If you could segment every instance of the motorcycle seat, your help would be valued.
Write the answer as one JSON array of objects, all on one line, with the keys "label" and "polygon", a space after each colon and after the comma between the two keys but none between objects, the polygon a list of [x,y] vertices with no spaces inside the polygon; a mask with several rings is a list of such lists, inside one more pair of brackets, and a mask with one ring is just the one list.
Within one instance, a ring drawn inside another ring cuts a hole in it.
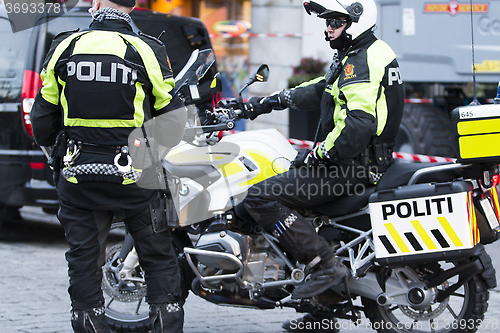
[{"label": "motorcycle seat", "polygon": [[[376,186],[376,191],[384,190],[406,185],[416,171],[429,167],[441,165],[451,164],[451,162],[444,162],[440,163],[396,163],[390,166]],[[418,179],[417,183],[445,182],[454,180],[455,179],[461,177],[461,171],[457,168],[452,170],[444,170],[423,175]]]},{"label": "motorcycle seat", "polygon": [[315,213],[331,217],[341,216],[358,211],[367,205],[370,195],[374,193],[376,188],[375,186],[366,186],[364,192],[360,195],[354,195],[341,197],[337,199],[327,203],[310,208],[310,210]]},{"label": "motorcycle seat", "polygon": [[[378,191],[394,188],[401,186],[406,185],[416,171],[428,167],[440,165],[449,164],[447,161],[442,163],[395,163],[389,168],[376,186],[366,186],[363,194],[359,195],[345,196],[324,204],[310,208],[312,212],[331,217],[336,217],[346,215],[357,211],[368,205],[370,195]],[[454,170],[445,170],[424,175],[418,179],[418,183],[443,182],[449,181],[461,177],[460,171],[456,169]]]}]

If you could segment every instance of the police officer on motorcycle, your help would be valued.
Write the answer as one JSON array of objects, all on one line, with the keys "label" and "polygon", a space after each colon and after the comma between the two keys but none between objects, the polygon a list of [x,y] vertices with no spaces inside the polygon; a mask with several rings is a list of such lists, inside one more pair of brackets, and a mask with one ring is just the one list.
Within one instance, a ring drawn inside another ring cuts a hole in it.
[{"label": "police officer on motorcycle", "polygon": [[[55,37],[45,61],[41,75],[43,86],[37,96],[31,114],[34,137],[39,146],[50,146],[57,142],[52,151],[53,166],[60,176],[56,181],[60,208],[57,217],[64,228],[69,247],[66,256],[69,267],[70,286],[68,290],[71,298],[73,331],[79,333],[99,333],[110,332],[105,316],[104,299],[101,288],[102,268],[105,258],[105,242],[113,218],[123,220],[134,239],[134,243],[147,284],[147,300],[150,306],[150,318],[153,332],[182,332],[184,315],[180,297],[180,276],[170,230],[153,230],[152,220],[162,217],[163,198],[156,187],[142,187],[137,184],[148,172],[155,173],[158,168],[150,167],[146,169],[133,168],[142,161],[132,161],[131,150],[135,146],[144,145],[152,133],[146,133],[145,122],[158,120],[156,126],[162,130],[154,134],[155,140],[165,147],[174,147],[182,138],[186,120],[186,111],[182,99],[170,94],[174,86],[173,75],[164,45],[155,38],[133,32],[129,14],[135,6],[135,0],[95,0],[90,11],[93,19],[88,30],[62,33]],[[137,128],[146,136],[129,142],[129,135]]]},{"label": "police officer on motorcycle", "polygon": [[[297,211],[288,207],[309,209],[353,193],[352,188],[375,184],[393,162],[392,151],[403,113],[404,95],[398,62],[392,49],[374,35],[377,13],[376,3],[372,0],[316,0],[304,2],[304,7],[308,14],[315,13],[326,22],[325,37],[337,54],[325,76],[266,97],[251,97],[244,112],[246,117],[252,119],[262,114],[291,107],[303,110],[321,109],[321,127],[327,138],[311,151],[299,152],[289,171],[266,180],[252,187],[243,204],[256,221],[277,238],[284,249],[309,270],[310,276],[292,291],[292,298],[301,299],[313,297],[342,282],[350,272],[334,254],[331,247]],[[283,328],[289,331],[306,332],[307,323],[321,322],[321,318],[308,314],[302,318],[283,323]]]}]

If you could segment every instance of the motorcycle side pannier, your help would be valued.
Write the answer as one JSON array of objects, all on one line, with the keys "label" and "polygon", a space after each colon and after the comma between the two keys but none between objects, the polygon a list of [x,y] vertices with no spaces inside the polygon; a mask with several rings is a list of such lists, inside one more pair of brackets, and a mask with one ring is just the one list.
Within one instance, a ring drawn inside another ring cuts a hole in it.
[{"label": "motorcycle side pannier", "polygon": [[458,149],[459,153],[458,162],[467,163],[480,163],[489,162],[500,163],[500,105],[480,105],[476,106],[465,106],[454,109],[451,114],[452,119],[458,141]]},{"label": "motorcycle side pannier", "polygon": [[446,183],[428,184],[422,184],[400,187],[396,189],[380,191],[371,195],[369,201],[370,216],[373,232],[373,238],[375,249],[376,261],[384,265],[398,267],[413,263],[458,260],[468,257],[474,252],[474,248],[480,241],[480,237],[472,195],[472,184],[466,180]]}]

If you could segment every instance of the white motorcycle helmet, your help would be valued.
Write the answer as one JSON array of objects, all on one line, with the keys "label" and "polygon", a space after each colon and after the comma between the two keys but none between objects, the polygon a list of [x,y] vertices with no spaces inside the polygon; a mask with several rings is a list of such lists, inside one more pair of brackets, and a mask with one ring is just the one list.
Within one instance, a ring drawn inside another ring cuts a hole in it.
[{"label": "white motorcycle helmet", "polygon": [[316,0],[312,1],[306,0],[303,3],[305,9],[308,14],[315,13],[319,18],[327,19],[345,17],[350,20],[345,31],[349,39],[354,40],[366,31],[370,30],[375,26],[377,18],[377,8],[374,0]]}]

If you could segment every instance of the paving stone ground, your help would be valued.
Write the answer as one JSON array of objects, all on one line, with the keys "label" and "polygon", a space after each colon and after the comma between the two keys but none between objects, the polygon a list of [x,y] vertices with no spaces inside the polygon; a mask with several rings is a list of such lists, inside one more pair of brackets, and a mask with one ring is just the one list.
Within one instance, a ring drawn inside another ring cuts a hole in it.
[{"label": "paving stone ground", "polygon": [[[41,214],[37,210],[23,209],[23,217],[31,221],[22,220],[7,222],[0,231],[0,333],[71,333],[69,298],[66,291],[68,286],[67,269],[64,253],[67,249],[62,229],[52,217]],[[194,333],[230,332],[239,333],[275,333],[284,332],[281,328],[281,324],[284,320],[300,317],[293,309],[262,310],[214,305],[190,293],[185,306],[185,333]],[[485,318],[490,327],[481,329],[480,333],[500,332],[500,289],[490,291],[489,308]],[[349,321],[342,320],[343,332],[364,333],[375,332],[364,325],[356,328],[352,327]],[[500,268],[500,241],[486,247],[493,258],[496,267]]]}]

